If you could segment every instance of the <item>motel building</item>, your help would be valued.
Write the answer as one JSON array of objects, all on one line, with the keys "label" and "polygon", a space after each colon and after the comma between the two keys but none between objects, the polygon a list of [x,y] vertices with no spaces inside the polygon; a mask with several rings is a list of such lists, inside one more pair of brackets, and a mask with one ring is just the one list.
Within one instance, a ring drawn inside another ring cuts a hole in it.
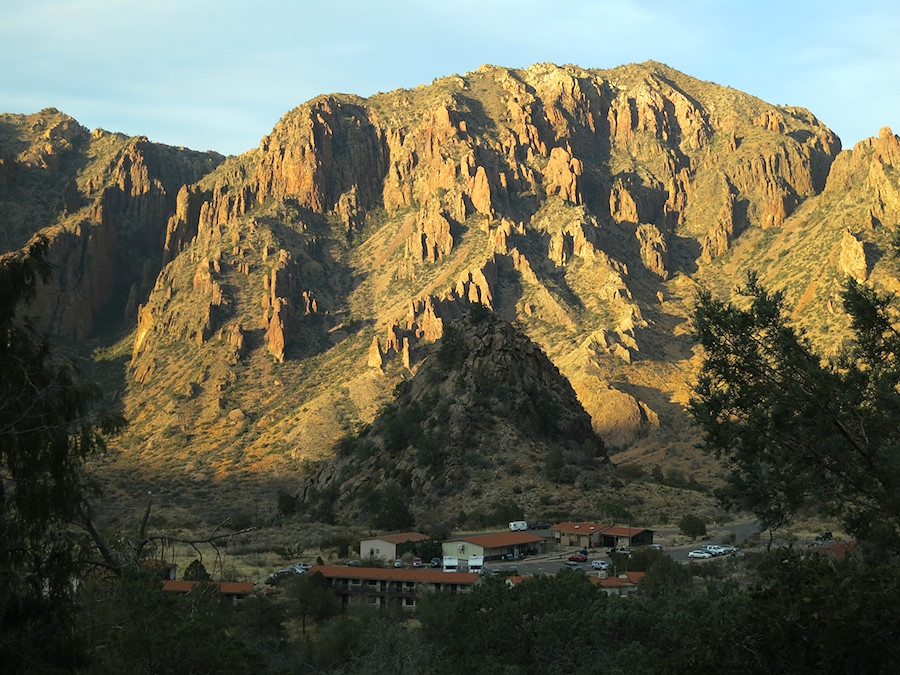
[{"label": "motel building", "polygon": [[337,566],[314,566],[306,573],[311,574],[321,573],[327,580],[344,609],[355,605],[380,607],[391,603],[409,609],[414,609],[419,598],[431,592],[443,592],[453,594],[470,592],[479,580],[479,575],[474,573],[445,572],[431,569],[377,568]]},{"label": "motel building", "polygon": [[442,543],[442,551],[444,556],[457,556],[461,558],[469,556],[482,556],[485,560],[516,559],[523,555],[534,555],[546,552],[546,540],[542,537],[524,532],[519,531],[506,533],[473,535],[447,540]]}]

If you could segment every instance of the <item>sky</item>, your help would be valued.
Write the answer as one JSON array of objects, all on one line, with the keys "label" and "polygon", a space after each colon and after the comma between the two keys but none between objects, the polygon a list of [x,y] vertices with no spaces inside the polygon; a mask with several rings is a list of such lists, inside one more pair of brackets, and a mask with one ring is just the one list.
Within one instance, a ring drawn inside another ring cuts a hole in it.
[{"label": "sky", "polygon": [[647,60],[660,61],[691,76],[744,91],[771,103],[806,107],[841,138],[844,149],[888,126],[900,134],[900,4],[897,0],[841,1],[617,0],[193,0],[0,0],[0,112],[29,114],[53,106],[87,127],[145,136],[154,142],[237,155],[256,146],[286,112],[320,94],[340,92],[362,95],[413,87],[445,76],[473,71],[484,63],[520,69],[541,61],[604,69]]}]

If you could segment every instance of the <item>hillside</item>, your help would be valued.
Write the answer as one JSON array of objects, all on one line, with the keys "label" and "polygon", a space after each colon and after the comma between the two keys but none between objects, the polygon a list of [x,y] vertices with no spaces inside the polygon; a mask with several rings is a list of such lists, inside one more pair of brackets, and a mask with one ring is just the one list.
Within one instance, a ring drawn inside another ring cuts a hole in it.
[{"label": "hillside", "polygon": [[[50,236],[60,279],[43,290],[30,311],[82,352],[132,423],[117,445],[117,461],[145,475],[179,476],[198,483],[234,476],[287,477],[303,474],[313,462],[333,456],[339,439],[369,428],[398,392],[414,390],[449,325],[477,301],[517,327],[567,378],[613,463],[671,467],[706,481],[716,468],[697,458],[683,406],[697,359],[688,321],[695,290],[702,285],[726,296],[751,268],[772,288],[784,288],[799,322],[826,352],[839,347],[847,324],[836,295],[847,273],[893,290],[898,286],[892,243],[900,215],[900,145],[890,129],[850,150],[807,109],[779,106],[650,62],[601,71],[542,63],[520,70],[489,66],[417,88],[363,97],[324,95],[290,110],[256,148],[229,159],[83,128],[57,111],[0,117],[0,214],[10,225],[3,233],[4,251],[18,250],[38,230]],[[547,452],[547,440],[521,429]]]},{"label": "hillside", "polygon": [[523,333],[479,304],[473,306],[464,318],[446,322],[441,340],[411,379],[399,385],[395,400],[378,414],[373,423],[339,444],[336,457],[319,463],[316,472],[299,493],[302,501],[316,513],[343,514],[342,520],[354,519],[376,523],[389,530],[414,526],[414,514],[489,513],[496,505],[513,497],[518,506],[534,514],[549,503],[549,497],[566,495],[571,507],[592,508],[571,496],[610,483],[611,471],[604,444],[592,429],[590,416],[582,409],[570,384],[542,352]]}]

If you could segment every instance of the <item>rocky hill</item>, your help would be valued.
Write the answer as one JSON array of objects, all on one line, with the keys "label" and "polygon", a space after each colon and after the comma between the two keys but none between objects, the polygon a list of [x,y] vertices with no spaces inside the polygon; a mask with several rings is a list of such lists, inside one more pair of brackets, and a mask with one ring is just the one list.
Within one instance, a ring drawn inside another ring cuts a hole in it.
[{"label": "rocky hill", "polygon": [[[518,327],[568,379],[615,463],[673,466],[702,474],[683,407],[697,358],[687,319],[698,285],[728,294],[749,268],[758,270],[766,284],[786,291],[799,321],[825,350],[839,346],[847,323],[836,297],[846,274],[893,290],[897,285],[893,242],[900,216],[898,139],[889,129],[849,150],[809,110],[775,105],[651,62],[603,71],[541,64],[519,70],[491,66],[416,88],[360,97],[341,95],[320,96],[287,113],[257,148],[228,159],[98,131],[90,133],[57,111],[0,117],[0,215],[11,225],[2,233],[4,250],[17,250],[38,230],[51,237],[60,280],[43,290],[31,311],[68,340],[93,353],[92,361],[132,422],[118,448],[139,470],[187,476],[198,481],[238,474],[292,476],[308,463],[332,456],[339,439],[369,427],[403,382],[409,397],[450,324],[477,302]],[[522,444],[515,435],[499,456]]]},{"label": "rocky hill", "polygon": [[336,456],[320,463],[314,476],[302,488],[299,495],[308,508],[341,512],[357,519],[384,518],[382,526],[388,529],[411,527],[415,522],[392,522],[399,503],[415,514],[464,511],[487,513],[492,505],[514,496],[519,506],[535,514],[540,508],[539,499],[547,493],[536,486],[552,482],[557,493],[565,493],[567,488],[594,489],[608,482],[610,465],[602,439],[597,436],[571,385],[533,342],[519,330],[478,303],[462,318],[446,322],[442,338],[412,378],[398,386],[395,399],[365,429],[339,443]]}]

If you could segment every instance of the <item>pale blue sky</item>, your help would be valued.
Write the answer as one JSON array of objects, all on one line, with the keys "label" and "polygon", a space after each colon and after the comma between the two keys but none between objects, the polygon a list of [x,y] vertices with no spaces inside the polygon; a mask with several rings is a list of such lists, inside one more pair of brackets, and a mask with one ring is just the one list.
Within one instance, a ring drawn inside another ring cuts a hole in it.
[{"label": "pale blue sky", "polygon": [[847,2],[843,0],[730,2],[726,0],[459,0],[436,2],[425,0],[295,0],[0,0],[0,112],[29,113],[53,106],[75,117],[83,126],[144,135],[157,142],[234,155],[254,147],[286,111],[321,93],[343,92],[363,95],[416,86],[442,76],[473,71],[483,63],[522,68],[536,62],[571,63],[587,68],[610,68],[635,61],[658,60],[697,78],[731,86],[773,103],[805,106],[840,136],[845,148],[887,126],[900,134],[900,4],[895,0]]}]

